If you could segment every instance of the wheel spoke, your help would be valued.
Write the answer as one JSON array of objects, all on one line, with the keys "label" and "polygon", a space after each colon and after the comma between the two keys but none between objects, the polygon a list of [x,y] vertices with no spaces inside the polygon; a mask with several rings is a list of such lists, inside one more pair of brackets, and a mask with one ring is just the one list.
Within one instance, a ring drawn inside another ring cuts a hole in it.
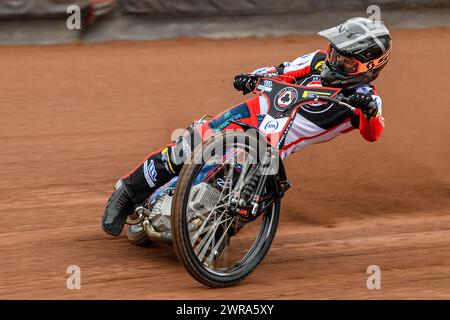
[{"label": "wheel spoke", "polygon": [[[224,184],[218,201],[207,217],[203,222],[201,226],[198,230],[194,235],[191,240],[192,246],[196,243],[208,223],[213,216],[212,227],[208,231],[203,237],[200,242],[195,248],[195,252],[198,256],[198,258],[202,261],[209,247],[218,247],[218,244],[215,243],[217,229],[222,223],[231,220],[229,219],[222,219],[225,212],[224,210],[217,219],[217,209],[224,207],[228,207],[231,202],[231,192],[233,189],[233,177],[235,169],[234,163],[235,162],[231,163],[228,171],[224,180]],[[229,200],[225,203],[223,203],[225,199]],[[226,162],[230,157],[224,161]],[[223,194],[228,191],[225,195]]]},{"label": "wheel spoke", "polygon": [[[218,242],[217,243],[210,252],[206,262],[207,264],[211,264],[212,263],[214,258],[215,258],[215,254],[220,246],[221,246],[229,229],[232,225],[232,224],[235,219],[235,217],[228,219],[228,221],[231,220],[230,222],[223,232]],[[222,251],[223,253],[223,248]]]},{"label": "wheel spoke", "polygon": [[[209,202],[209,209],[196,214],[194,210],[186,213],[186,222],[193,220],[196,225],[195,229],[189,233],[191,252],[204,269],[216,273],[225,275],[252,262],[247,260],[254,256],[255,250],[259,250],[264,237],[260,237],[269,231],[267,222],[265,214],[263,219],[255,220],[254,229],[246,227],[242,234],[243,227],[250,222],[241,223],[239,214],[233,210],[238,207],[241,190],[248,182],[248,177],[253,174],[255,170],[259,170],[259,166],[254,164],[255,159],[247,148],[247,145],[225,145],[226,151],[225,155],[214,159],[214,163],[222,163],[208,178],[201,181],[207,183],[209,187],[217,190],[214,195],[216,202]],[[211,158],[206,159],[205,163],[212,162]],[[205,193],[205,197],[210,197],[209,193]]]},{"label": "wheel spoke", "polygon": [[[194,244],[197,240],[200,234],[202,234],[203,230],[206,226],[212,215],[216,213],[215,212],[218,207],[217,203],[214,208],[211,210],[206,219],[205,219],[195,235],[194,236],[192,240],[192,244]],[[220,204],[223,193],[223,189],[221,195],[219,198],[218,202]],[[223,204],[218,206],[221,206],[219,207],[227,206],[227,204]],[[229,195],[225,195],[225,197]]]},{"label": "wheel spoke", "polygon": [[[216,221],[212,226],[211,228],[205,236],[201,241],[199,245],[194,250],[198,257],[200,261],[203,261],[203,258],[209,246],[213,240],[214,238],[219,224]],[[219,222],[220,220],[224,213],[223,212],[219,218]]]},{"label": "wheel spoke", "polygon": [[[215,218],[216,210],[224,207],[228,207],[230,203],[231,199],[230,198],[230,193],[228,193],[224,195],[226,188],[224,187],[221,192],[219,199],[214,207],[208,215],[208,216],[203,222],[198,231],[194,236],[191,241],[192,245],[193,244],[195,243],[210,219],[213,214],[214,214],[214,221],[215,223]],[[231,181],[229,185],[232,185],[232,180],[230,180],[228,174],[225,180],[225,185]],[[228,197],[228,201],[225,203],[220,203],[227,199]],[[231,172],[234,171],[233,169]]]}]

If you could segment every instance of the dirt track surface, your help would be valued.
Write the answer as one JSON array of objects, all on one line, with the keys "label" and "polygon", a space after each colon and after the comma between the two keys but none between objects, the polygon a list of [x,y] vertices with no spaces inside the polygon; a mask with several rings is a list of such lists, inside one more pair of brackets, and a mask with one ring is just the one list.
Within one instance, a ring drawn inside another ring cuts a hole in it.
[{"label": "dirt track surface", "polygon": [[[294,154],[287,160],[288,174],[295,186],[284,199],[280,227],[271,250],[265,260],[243,284],[234,288],[212,290],[197,283],[184,271],[170,247],[159,245],[152,248],[139,248],[131,245],[124,234],[117,238],[108,237],[100,228],[100,219],[107,199],[117,178],[129,171],[151,150],[168,142],[172,129],[184,127],[205,113],[214,114],[243,98],[232,89],[231,81],[235,74],[278,63],[326,46],[322,40],[314,36],[229,40],[176,40],[141,43],[123,42],[100,45],[72,45],[41,47],[0,47],[0,115],[1,169],[0,200],[0,298],[119,298],[132,299],[349,298],[450,298],[450,130],[449,81],[450,29],[393,31],[394,45],[392,59],[376,83],[382,98],[387,125],[382,139],[375,143],[367,143],[355,132]],[[382,270],[382,290],[367,290],[366,267],[377,264]],[[66,267],[77,264],[81,269],[81,290],[66,290]]]}]

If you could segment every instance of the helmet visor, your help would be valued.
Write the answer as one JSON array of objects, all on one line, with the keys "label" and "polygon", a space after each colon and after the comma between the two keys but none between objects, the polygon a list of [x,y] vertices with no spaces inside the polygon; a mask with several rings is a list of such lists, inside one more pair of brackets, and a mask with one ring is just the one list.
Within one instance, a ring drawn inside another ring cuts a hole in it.
[{"label": "helmet visor", "polygon": [[384,54],[378,58],[365,63],[363,63],[352,57],[348,57],[341,54],[336,50],[333,46],[329,45],[327,56],[327,60],[330,65],[341,73],[345,75],[353,75],[363,73],[373,69],[376,69],[384,65],[390,59],[391,48]]},{"label": "helmet visor", "polygon": [[330,65],[338,69],[343,73],[347,75],[353,74],[353,73],[357,72],[358,68],[358,62],[354,59],[353,58],[344,56],[339,53],[331,46],[329,46],[327,58]]}]

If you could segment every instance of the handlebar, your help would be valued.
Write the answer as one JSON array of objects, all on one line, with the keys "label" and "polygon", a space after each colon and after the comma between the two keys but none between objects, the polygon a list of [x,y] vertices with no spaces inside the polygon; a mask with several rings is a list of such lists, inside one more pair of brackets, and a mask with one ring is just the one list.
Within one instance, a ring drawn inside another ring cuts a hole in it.
[{"label": "handlebar", "polygon": [[[315,101],[321,100],[323,101],[335,103],[335,104],[343,106],[347,108],[353,112],[356,108],[348,104],[348,98],[343,97],[339,98],[333,98],[325,96],[320,96],[316,95],[315,97]],[[369,107],[372,108],[376,107],[376,105],[375,101],[371,101],[369,104]]]},{"label": "handlebar", "polygon": [[[322,95],[314,95],[314,101],[318,101],[320,100],[333,103],[347,108],[353,112],[358,108],[356,108],[349,104],[349,99],[345,97],[336,97],[334,98]],[[253,87],[256,87],[256,82],[257,84],[258,79],[265,78],[272,78],[265,75],[252,74],[248,74],[248,76],[252,77],[253,79],[252,78]],[[376,107],[376,101],[372,101],[369,103],[369,107],[372,108]],[[285,113],[289,111],[289,109],[287,109],[282,113]]]},{"label": "handlebar", "polygon": [[343,97],[341,98],[333,98],[325,96],[320,96],[316,95],[315,97],[315,101],[322,100],[322,101],[331,102],[335,104],[343,106],[347,108],[352,111],[354,111],[356,108],[348,104],[348,98]]}]

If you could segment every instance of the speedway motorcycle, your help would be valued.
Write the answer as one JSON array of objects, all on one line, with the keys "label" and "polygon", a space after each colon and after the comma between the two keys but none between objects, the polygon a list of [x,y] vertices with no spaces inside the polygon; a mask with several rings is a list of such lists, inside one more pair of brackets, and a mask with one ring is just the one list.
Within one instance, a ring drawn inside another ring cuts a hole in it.
[{"label": "speedway motorcycle", "polygon": [[308,87],[284,82],[274,78],[256,77],[254,93],[262,95],[267,99],[269,107],[267,114],[257,127],[230,120],[241,129],[218,132],[195,148],[189,162],[185,163],[179,175],[160,188],[142,205],[135,208],[135,212],[128,220],[128,237],[134,244],[144,246],[149,245],[156,241],[172,244],[179,259],[191,276],[203,284],[212,287],[226,287],[236,285],[247,277],[265,257],[270,248],[276,232],[281,208],[281,199],[290,186],[280,155],[287,135],[297,113],[301,108],[307,106],[311,108],[327,103],[338,105],[354,110],[340,94],[340,88],[320,87]]}]

